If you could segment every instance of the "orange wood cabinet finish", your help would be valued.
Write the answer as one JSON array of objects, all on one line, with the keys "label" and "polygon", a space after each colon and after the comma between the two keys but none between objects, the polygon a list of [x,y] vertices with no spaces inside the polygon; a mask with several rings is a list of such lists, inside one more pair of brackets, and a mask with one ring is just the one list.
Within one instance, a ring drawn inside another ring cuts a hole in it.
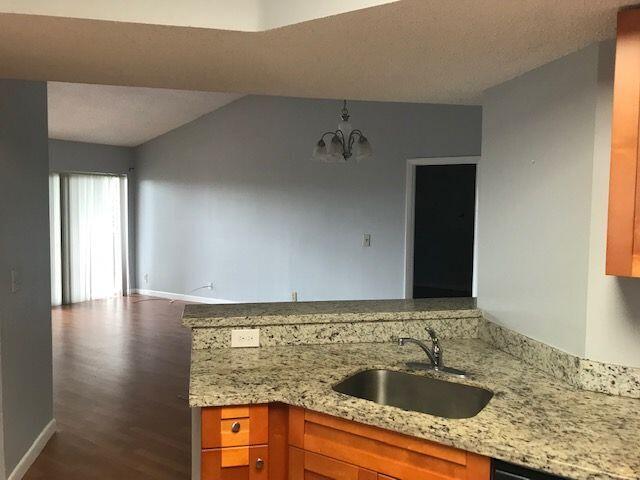
[{"label": "orange wood cabinet finish", "polygon": [[[245,407],[206,408],[202,410],[203,438],[202,465],[202,480],[473,480],[490,480],[490,459],[454,448],[323,414],[281,404],[271,404]],[[243,438],[243,446],[224,439],[229,426],[228,420],[249,419],[248,435],[233,438]]]},{"label": "orange wood cabinet finish", "polygon": [[289,480],[317,480],[323,479],[340,480],[378,480],[378,475],[376,472],[339,461],[329,457],[302,450],[295,447],[290,447],[289,454],[289,469],[290,473]]},{"label": "orange wood cabinet finish", "polygon": [[640,277],[640,164],[639,160],[640,148],[640,9],[622,10],[618,16],[618,25],[612,126],[611,169],[610,179],[606,271],[608,275]]},{"label": "orange wood cabinet finish", "polygon": [[[302,451],[317,454],[356,467],[375,472],[379,479],[417,480],[490,480],[490,459],[454,448],[337,418],[296,408],[290,407],[289,429],[291,446]],[[326,478],[337,480],[350,477],[334,477],[325,475]],[[290,477],[290,480],[307,477]],[[290,462],[290,473],[294,465]]]},{"label": "orange wood cabinet finish", "polygon": [[[285,480],[286,471],[278,476],[271,476],[272,467],[270,444],[273,438],[275,457],[276,461],[282,462],[282,454],[278,454],[278,424],[271,428],[271,417],[277,423],[286,423],[286,417],[275,403],[273,406],[265,405],[237,406],[213,408],[204,408],[201,413],[202,427],[201,480],[266,480],[270,478]],[[281,449],[287,448],[284,444]]]},{"label": "orange wood cabinet finish", "polygon": [[233,407],[207,408],[202,410],[202,449],[209,449],[238,446],[261,445],[268,443],[268,433],[269,425],[267,405],[254,405],[247,407]]},{"label": "orange wood cabinet finish", "polygon": [[269,480],[269,467],[270,463],[268,446],[246,446],[244,447],[233,447],[210,450],[203,450],[201,462],[201,480]]}]

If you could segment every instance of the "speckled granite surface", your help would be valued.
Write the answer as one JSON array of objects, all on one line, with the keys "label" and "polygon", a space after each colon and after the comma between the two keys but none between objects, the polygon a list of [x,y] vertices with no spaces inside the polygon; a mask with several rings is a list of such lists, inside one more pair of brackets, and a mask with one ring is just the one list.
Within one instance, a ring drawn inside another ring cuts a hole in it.
[{"label": "speckled granite surface", "polygon": [[498,325],[487,320],[483,327],[479,330],[480,338],[500,349],[543,371],[548,374],[572,384],[576,385],[579,372],[579,358],[573,356],[511,330]]},{"label": "speckled granite surface", "polygon": [[448,318],[476,317],[481,314],[476,308],[475,299],[470,298],[448,299],[403,300],[383,300],[267,303],[206,305],[186,305],[183,317],[183,325],[190,327],[245,327],[307,323],[348,323],[368,321],[388,321]]},{"label": "speckled granite surface", "polygon": [[640,368],[635,368],[604,363],[578,357],[529,338],[523,335],[488,321],[482,321],[478,330],[480,338],[500,349],[547,373],[572,385],[586,390],[640,399]]},{"label": "speckled granite surface", "polygon": [[[343,323],[339,322],[323,323],[301,323],[293,325],[274,325],[260,326],[260,346],[317,344],[340,343],[375,343],[391,342],[401,336],[423,339],[428,338],[427,327],[435,328],[440,338],[477,338],[479,334],[479,326],[483,319],[479,316],[469,318],[449,318],[418,320],[359,322]],[[192,332],[192,347],[196,349],[217,348],[225,348],[230,347],[231,332],[234,327],[194,328]]]},{"label": "speckled granite surface", "polygon": [[279,401],[426,439],[579,480],[627,480],[640,478],[640,401],[578,390],[477,339],[443,341],[446,364],[467,370],[471,376],[466,382],[494,390],[494,397],[480,414],[470,419],[450,420],[380,405],[333,392],[331,386],[356,371],[379,367],[404,370],[404,362],[422,358],[422,352],[413,346],[401,347],[394,344],[340,344],[268,347],[256,349],[221,349],[192,351],[190,402],[191,406],[212,406]]},{"label": "speckled granite surface", "polygon": [[574,356],[483,319],[481,311],[477,309],[475,299],[470,298],[450,299],[348,301],[204,305],[186,305],[183,317],[183,324],[192,328],[193,349],[226,348],[230,346],[231,329],[259,327],[261,346],[343,343],[389,342],[401,335],[425,339],[427,326],[434,328],[441,338],[480,338],[533,366],[572,385],[598,392],[640,398],[640,369],[601,363]]}]

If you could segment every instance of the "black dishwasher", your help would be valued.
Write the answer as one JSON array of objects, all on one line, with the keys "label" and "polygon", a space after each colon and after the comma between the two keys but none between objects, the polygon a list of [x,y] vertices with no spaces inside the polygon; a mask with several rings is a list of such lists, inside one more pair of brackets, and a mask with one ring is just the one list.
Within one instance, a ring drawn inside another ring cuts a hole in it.
[{"label": "black dishwasher", "polygon": [[536,471],[513,465],[497,460],[493,460],[492,465],[492,480],[565,480],[564,478]]}]

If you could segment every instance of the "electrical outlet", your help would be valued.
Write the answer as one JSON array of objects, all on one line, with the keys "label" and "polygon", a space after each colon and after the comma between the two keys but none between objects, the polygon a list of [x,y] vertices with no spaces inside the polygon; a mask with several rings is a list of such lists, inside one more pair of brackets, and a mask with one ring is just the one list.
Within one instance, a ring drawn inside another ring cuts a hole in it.
[{"label": "electrical outlet", "polygon": [[291,301],[293,302],[297,302],[298,300],[298,292],[296,291],[292,291],[291,296]]},{"label": "electrical outlet", "polygon": [[213,290],[214,287],[213,282],[209,282],[206,286],[207,289],[212,290]]},{"label": "electrical outlet", "polygon": [[148,284],[149,282],[149,275],[150,274],[146,273],[144,275],[144,280],[145,284]]},{"label": "electrical outlet", "polygon": [[371,246],[371,234],[366,233],[366,234],[363,235],[363,239],[362,246],[366,248]]},{"label": "electrical outlet", "polygon": [[259,347],[260,345],[259,335],[260,329],[233,329],[231,332],[231,348],[254,347]]}]

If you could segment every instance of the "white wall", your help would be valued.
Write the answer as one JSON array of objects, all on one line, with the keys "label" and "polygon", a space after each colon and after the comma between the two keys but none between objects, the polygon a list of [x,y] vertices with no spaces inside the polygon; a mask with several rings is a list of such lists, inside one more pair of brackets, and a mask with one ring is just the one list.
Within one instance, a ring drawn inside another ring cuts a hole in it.
[{"label": "white wall", "polygon": [[[46,83],[0,80],[0,209],[0,335],[4,453],[7,474],[11,472],[53,416],[52,393],[52,348],[50,302],[47,117]],[[18,271],[20,287],[16,293],[11,293],[10,274],[11,269]]]},{"label": "white wall", "polygon": [[112,0],[108,2],[80,0],[0,0],[0,12],[54,16],[164,25],[192,26],[197,27],[252,31],[259,30],[261,26],[261,0],[233,0],[232,5],[229,0],[183,0],[179,2],[172,0],[155,0],[152,4],[147,0]]},{"label": "white wall", "polygon": [[[352,122],[366,133],[375,148],[375,158],[362,164],[321,164],[310,161],[311,152],[321,133],[336,128],[341,101],[248,96],[139,147],[136,163],[137,189],[137,288],[185,294],[211,280],[216,286],[213,292],[201,291],[197,294],[238,301],[287,301],[293,289],[298,291],[300,300],[403,297],[405,178],[406,158],[477,155],[480,149],[481,109],[476,107],[359,102],[351,104]],[[362,248],[362,234],[372,234],[372,247]]]},{"label": "white wall", "polygon": [[261,31],[282,26],[392,2],[396,0],[324,0],[320,2],[293,0],[183,0],[179,2],[172,0],[154,0],[151,9],[149,0],[112,0],[108,2],[80,0],[0,0],[0,12],[69,17],[152,24],[185,26],[244,31]]},{"label": "white wall", "polygon": [[129,275],[132,285],[135,281],[135,172],[134,165],[135,153],[133,148],[107,145],[49,139],[49,167],[51,172],[100,173],[107,173],[128,176],[128,209]]},{"label": "white wall", "polygon": [[593,193],[591,207],[591,218],[589,274],[586,340],[586,356],[595,360],[640,367],[640,279],[634,279],[605,276],[607,216],[610,156],[614,57],[615,45],[612,41],[600,44],[599,57],[597,109],[595,120],[595,141],[593,179]]},{"label": "white wall", "polygon": [[585,354],[586,308],[593,151],[598,51],[597,46],[591,46],[487,91],[483,105],[483,141],[479,175],[478,295],[480,307],[499,324],[576,355]]},{"label": "white wall", "polygon": [[280,27],[314,19],[330,16],[357,10],[395,2],[396,0],[334,0],[310,1],[288,0],[262,0],[261,5],[261,29],[268,29]]}]

